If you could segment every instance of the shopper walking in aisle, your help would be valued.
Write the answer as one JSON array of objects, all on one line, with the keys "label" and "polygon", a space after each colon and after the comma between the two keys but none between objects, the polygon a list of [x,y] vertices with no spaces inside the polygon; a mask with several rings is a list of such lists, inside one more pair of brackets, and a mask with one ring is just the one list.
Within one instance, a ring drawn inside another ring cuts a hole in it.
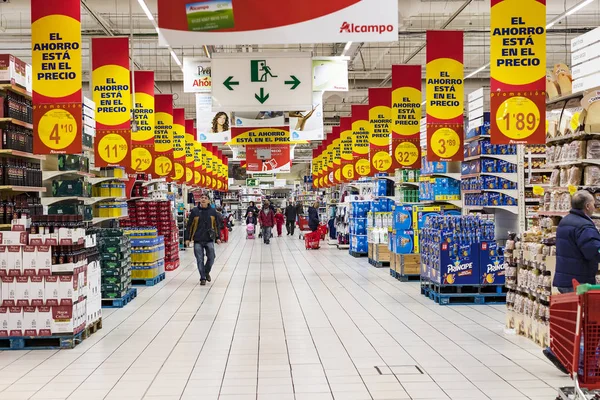
[{"label": "shopper walking in aisle", "polygon": [[298,201],[296,207],[296,214],[297,216],[304,215],[304,208],[302,202]]},{"label": "shopper walking in aisle", "polygon": [[244,216],[245,219],[247,217],[249,212],[251,212],[256,216],[258,215],[259,211],[258,209],[253,201],[250,202],[245,215]]},{"label": "shopper walking in aisle", "polygon": [[294,235],[295,224],[296,220],[296,208],[290,200],[285,210],[286,225],[287,235]]},{"label": "shopper walking in aisle", "polygon": [[[556,234],[556,270],[553,281],[553,286],[561,293],[574,292],[572,281],[574,279],[581,284],[595,284],[596,275],[600,261],[600,234],[591,218],[596,209],[594,197],[587,190],[580,190],[573,194],[571,201],[571,209],[568,215],[563,218],[558,226]],[[547,348],[542,352],[554,365],[564,373],[568,372],[551,350]]]},{"label": "shopper walking in aisle", "polygon": [[282,234],[282,230],[283,224],[285,219],[283,214],[281,208],[277,208],[277,210],[275,214],[275,221],[277,228],[278,237],[280,237]]},{"label": "shopper walking in aisle", "polygon": [[319,218],[318,210],[319,208],[319,202],[314,202],[312,206],[308,208],[308,225],[312,232],[315,232],[318,228],[320,219]]},{"label": "shopper walking in aisle", "polygon": [[275,224],[275,218],[273,210],[271,209],[269,200],[265,200],[263,204],[262,210],[260,211],[258,219],[260,224],[263,238],[265,244],[270,244],[270,240],[272,233],[272,229]]},{"label": "shopper walking in aisle", "polygon": [[[221,222],[216,210],[210,206],[210,201],[207,194],[203,193],[200,198],[199,205],[192,210],[189,216],[187,228],[185,234],[186,247],[188,248],[191,240],[194,244],[194,253],[197,263],[197,267],[200,274],[200,284],[204,286],[206,283],[211,281],[210,272],[215,259],[215,250],[214,243],[220,244],[219,233],[221,229]],[[204,258],[206,254],[206,262]]]}]

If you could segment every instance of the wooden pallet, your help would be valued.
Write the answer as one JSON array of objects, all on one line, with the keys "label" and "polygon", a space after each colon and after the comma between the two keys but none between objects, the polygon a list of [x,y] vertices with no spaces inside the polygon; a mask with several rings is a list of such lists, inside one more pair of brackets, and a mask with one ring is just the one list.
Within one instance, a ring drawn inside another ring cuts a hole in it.
[{"label": "wooden pallet", "polygon": [[388,261],[378,261],[374,259],[370,258],[369,257],[368,261],[370,264],[378,268],[388,267],[390,266],[390,262]]},{"label": "wooden pallet", "polygon": [[49,350],[72,349],[84,340],[84,331],[83,331],[73,335],[33,336],[11,337],[0,338],[0,350]]},{"label": "wooden pallet", "polygon": [[357,258],[359,258],[367,256],[367,253],[358,252],[350,251],[349,254],[354,257]]},{"label": "wooden pallet", "polygon": [[476,293],[440,293],[425,286],[421,286],[421,293],[432,300],[441,305],[464,304],[501,304],[506,302],[506,293],[488,293],[484,294]]},{"label": "wooden pallet", "polygon": [[131,281],[132,285],[145,286],[153,286],[157,284],[165,279],[165,273],[162,273],[157,276],[153,278],[147,279],[132,279]]},{"label": "wooden pallet", "polygon": [[407,274],[403,275],[396,273],[396,274],[395,278],[402,282],[417,281],[421,280],[420,279],[420,275],[418,274]]},{"label": "wooden pallet", "polygon": [[88,338],[93,334],[95,333],[100,329],[102,329],[102,320],[100,317],[100,319],[96,321],[87,327],[86,328],[83,333],[83,338],[84,340]]},{"label": "wooden pallet", "polygon": [[102,308],[122,308],[134,299],[137,295],[137,288],[131,288],[126,295],[121,298],[107,299],[102,299]]}]

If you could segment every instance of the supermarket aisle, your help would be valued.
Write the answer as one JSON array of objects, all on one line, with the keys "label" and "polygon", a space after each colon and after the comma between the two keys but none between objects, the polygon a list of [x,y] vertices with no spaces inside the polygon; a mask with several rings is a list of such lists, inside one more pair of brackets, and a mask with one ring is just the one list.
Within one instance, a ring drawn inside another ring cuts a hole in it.
[{"label": "supermarket aisle", "polygon": [[364,259],[354,259],[345,252],[324,247],[317,251],[306,251],[298,237],[274,238],[269,247],[256,240],[246,241],[241,227],[237,226],[231,236],[230,243],[219,247],[212,285],[201,287],[190,250],[183,253],[183,268],[168,274],[165,282],[155,287],[142,289],[135,301],[123,309],[105,311],[102,329],[72,351],[0,352],[0,399],[148,399],[255,400],[462,399],[553,400],[556,386],[570,383],[544,360],[539,349],[528,340],[503,334],[504,306],[479,306],[439,307],[420,295],[417,283],[400,283],[390,277],[387,270],[373,268]]}]

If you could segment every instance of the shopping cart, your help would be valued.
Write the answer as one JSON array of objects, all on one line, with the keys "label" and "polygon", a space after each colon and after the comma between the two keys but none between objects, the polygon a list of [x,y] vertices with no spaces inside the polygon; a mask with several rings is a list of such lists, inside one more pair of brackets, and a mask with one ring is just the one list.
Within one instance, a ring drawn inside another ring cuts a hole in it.
[{"label": "shopping cart", "polygon": [[574,382],[574,386],[560,388],[557,399],[568,400],[579,400],[600,399],[600,285],[593,285],[585,284],[579,285],[574,281],[576,292],[556,295],[552,295],[550,301],[550,347],[560,361],[570,373]]},{"label": "shopping cart", "polygon": [[309,227],[308,222],[308,218],[305,216],[299,215],[298,218],[298,226],[300,231],[299,238],[303,239],[305,235],[306,234],[312,231]]},{"label": "shopping cart", "polygon": [[309,232],[304,235],[305,241],[305,246],[307,250],[310,249],[319,249],[320,247],[321,234],[317,231],[313,232]]}]

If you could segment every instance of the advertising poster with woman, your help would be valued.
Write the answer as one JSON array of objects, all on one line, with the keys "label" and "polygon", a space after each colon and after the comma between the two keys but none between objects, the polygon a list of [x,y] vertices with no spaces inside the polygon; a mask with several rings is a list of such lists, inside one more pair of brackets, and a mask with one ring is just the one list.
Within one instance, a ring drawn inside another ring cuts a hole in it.
[{"label": "advertising poster with woman", "polygon": [[210,93],[196,93],[197,135],[197,140],[201,143],[224,143],[231,140],[231,124],[230,114],[223,112],[212,112],[211,99]]}]

